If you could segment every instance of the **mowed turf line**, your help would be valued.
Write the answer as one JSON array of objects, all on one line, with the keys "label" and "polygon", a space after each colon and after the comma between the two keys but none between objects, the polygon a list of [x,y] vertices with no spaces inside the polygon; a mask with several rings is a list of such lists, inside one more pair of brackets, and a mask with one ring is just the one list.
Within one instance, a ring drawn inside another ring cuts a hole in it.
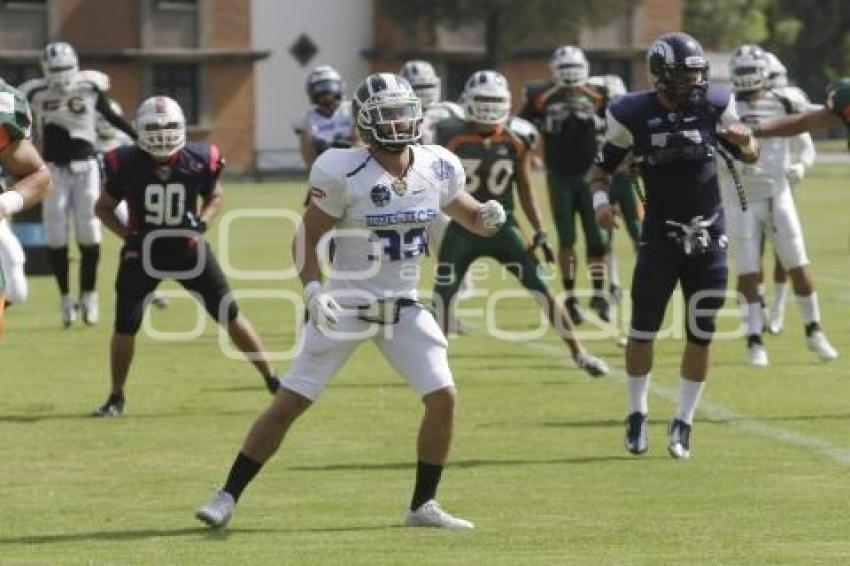
[{"label": "mowed turf line", "polygon": [[[817,451],[775,439],[783,430],[849,450],[850,287],[846,211],[849,166],[818,167],[798,193],[828,334],[845,357],[830,365],[819,364],[805,348],[795,305],[790,303],[785,335],[767,340],[772,366],[764,371],[746,367],[742,341],[718,343],[705,402],[727,409],[732,418],[698,418],[693,437],[693,460],[677,463],[666,456],[664,428],[675,407],[662,397],[651,398],[651,449],[643,458],[632,457],[621,447],[625,394],[622,382],[622,351],[610,341],[589,344],[615,366],[615,377],[594,381],[573,368],[552,332],[532,345],[497,340],[480,331],[451,341],[450,354],[461,397],[454,448],[438,497],[447,509],[477,522],[472,534],[409,530],[399,527],[412,488],[415,436],[421,409],[416,397],[368,344],[358,352],[315,407],[297,424],[283,449],[247,491],[227,532],[209,534],[192,517],[197,506],[221,483],[247,429],[269,399],[249,364],[221,355],[212,323],[194,342],[162,342],[140,335],[129,387],[126,417],[98,422],[85,416],[107,395],[107,344],[111,326],[116,240],[108,237],[101,274],[104,319],[97,328],[60,329],[53,280],[33,278],[30,303],[9,311],[0,372],[0,475],[3,485],[0,513],[0,564],[663,564],[838,564],[850,557],[849,467]],[[291,264],[288,243],[292,228],[275,219],[243,218],[231,225],[230,257],[238,269],[283,269]],[[227,185],[226,209],[300,208],[302,182]],[[295,338],[296,312],[290,305],[253,299],[240,303],[271,349],[286,350]],[[676,392],[681,341],[659,343],[654,384]],[[497,318],[502,329],[529,330],[539,317],[530,299],[506,299]],[[193,327],[196,311],[188,300],[175,299],[167,312],[153,312],[153,325],[160,330],[183,331]],[[235,290],[301,290],[296,281],[232,279]],[[624,280],[634,262],[623,234],[617,234]],[[479,287],[515,289],[517,284],[494,276]],[[765,425],[760,435],[744,428],[749,417]],[[209,235],[221,256],[217,226]]]}]

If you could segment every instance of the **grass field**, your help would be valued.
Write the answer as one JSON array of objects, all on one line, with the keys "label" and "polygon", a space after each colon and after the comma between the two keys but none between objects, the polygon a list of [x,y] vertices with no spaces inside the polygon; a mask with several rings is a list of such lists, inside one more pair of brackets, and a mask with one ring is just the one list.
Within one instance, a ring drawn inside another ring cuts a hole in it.
[{"label": "grass field", "polygon": [[[850,561],[850,323],[850,229],[846,215],[850,170],[846,164],[817,167],[798,195],[828,334],[844,357],[826,366],[805,349],[796,306],[791,301],[785,334],[767,339],[772,366],[764,371],[746,366],[742,341],[718,342],[710,379],[692,437],[693,459],[675,462],[666,455],[664,430],[677,394],[680,341],[659,342],[651,403],[651,451],[638,459],[621,447],[625,397],[622,351],[610,340],[589,344],[613,365],[612,376],[595,382],[574,368],[553,332],[535,341],[505,342],[478,332],[451,341],[450,355],[461,398],[455,445],[438,497],[447,509],[477,522],[471,534],[402,529],[399,525],[412,488],[415,437],[420,408],[413,392],[393,373],[371,344],[363,346],[313,409],[297,424],[283,449],[245,493],[229,530],[211,534],[192,518],[195,508],[220,484],[251,422],[269,399],[249,364],[223,356],[212,323],[193,341],[167,342],[140,335],[123,418],[101,422],[86,416],[108,393],[107,344],[111,326],[116,239],[108,237],[101,272],[103,320],[97,328],[60,329],[54,283],[46,277],[32,279],[30,303],[9,310],[0,371],[0,564],[742,564],[838,564]],[[230,258],[238,269],[282,269],[289,265],[289,228],[280,219],[244,218],[231,225]],[[297,314],[283,303],[246,299],[240,303],[272,350],[287,350],[294,340]],[[300,207],[302,184],[278,183],[227,186],[227,209]],[[196,313],[189,300],[174,299],[170,310],[152,313],[151,324],[161,330],[189,330]],[[522,331],[534,327],[538,312],[529,298],[504,302],[498,325]],[[300,290],[295,281],[231,279],[234,290]],[[634,261],[622,234],[618,243],[625,282]],[[490,280],[482,288],[518,288],[512,281]]]}]

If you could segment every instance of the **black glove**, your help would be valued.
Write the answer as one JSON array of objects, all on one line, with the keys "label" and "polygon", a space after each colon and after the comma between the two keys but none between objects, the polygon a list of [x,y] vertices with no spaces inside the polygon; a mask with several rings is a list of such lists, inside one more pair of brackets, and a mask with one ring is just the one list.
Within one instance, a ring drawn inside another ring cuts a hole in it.
[{"label": "black glove", "polygon": [[555,263],[555,255],[548,243],[548,234],[542,230],[534,234],[532,245],[528,250],[534,252],[538,247],[542,249],[546,263]]},{"label": "black glove", "polygon": [[201,234],[205,233],[208,226],[206,221],[200,218],[195,216],[192,212],[188,214],[189,220],[189,229],[193,230]]}]

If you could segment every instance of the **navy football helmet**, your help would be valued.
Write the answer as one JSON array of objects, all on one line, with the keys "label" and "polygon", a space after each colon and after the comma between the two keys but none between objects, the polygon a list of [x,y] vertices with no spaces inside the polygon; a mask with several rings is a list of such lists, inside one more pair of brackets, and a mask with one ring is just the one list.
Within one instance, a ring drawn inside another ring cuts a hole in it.
[{"label": "navy football helmet", "polygon": [[691,36],[682,32],[672,32],[660,36],[652,45],[647,54],[647,63],[657,92],[662,93],[677,105],[696,105],[704,100],[708,85],[709,64],[702,46]]}]

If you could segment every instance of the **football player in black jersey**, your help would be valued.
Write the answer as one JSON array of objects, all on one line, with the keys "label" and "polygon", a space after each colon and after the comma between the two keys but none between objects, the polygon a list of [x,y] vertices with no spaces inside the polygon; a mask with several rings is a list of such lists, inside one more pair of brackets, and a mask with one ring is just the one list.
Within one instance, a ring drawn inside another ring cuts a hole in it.
[{"label": "football player in black jersey", "polygon": [[629,412],[626,424],[626,448],[637,455],[647,450],[647,398],[653,358],[653,342],[663,320],[666,306],[678,282],[686,300],[687,343],[682,357],[680,401],[677,414],[670,423],[668,451],[673,458],[689,458],[691,424],[707,374],[710,343],[714,332],[716,313],[723,305],[727,286],[726,239],[717,174],[717,156],[723,157],[735,175],[732,157],[751,163],[758,159],[758,146],[750,130],[739,122],[734,99],[729,89],[708,82],[708,63],[700,43],[685,33],[666,33],[653,43],[646,58],[654,81],[654,90],[623,95],[608,107],[606,139],[591,173],[596,221],[607,230],[615,226],[614,210],[608,200],[611,177],[630,151],[635,155],[645,188],[646,212],[632,285],[633,310],[626,353],[629,395]]},{"label": "football player in black jersey", "polygon": [[[134,352],[135,335],[140,327],[145,307],[162,279],[174,279],[195,296],[218,323],[225,327],[236,346],[249,357],[264,379],[268,389],[273,392],[278,388],[278,381],[259,338],[247,318],[239,312],[223,272],[202,235],[208,223],[221,207],[223,194],[218,178],[224,163],[216,144],[186,142],[185,119],[181,108],[173,99],[157,95],[144,101],[135,114],[139,137],[136,145],[120,147],[106,154],[104,162],[105,187],[95,207],[97,215],[109,229],[124,240],[116,282],[116,316],[111,345],[111,367],[112,389],[107,401],[92,414],[99,417],[118,416],[123,412],[125,383]],[[125,226],[114,211],[121,201],[127,201],[131,221]],[[199,198],[202,205],[200,211],[195,208]]]}]

